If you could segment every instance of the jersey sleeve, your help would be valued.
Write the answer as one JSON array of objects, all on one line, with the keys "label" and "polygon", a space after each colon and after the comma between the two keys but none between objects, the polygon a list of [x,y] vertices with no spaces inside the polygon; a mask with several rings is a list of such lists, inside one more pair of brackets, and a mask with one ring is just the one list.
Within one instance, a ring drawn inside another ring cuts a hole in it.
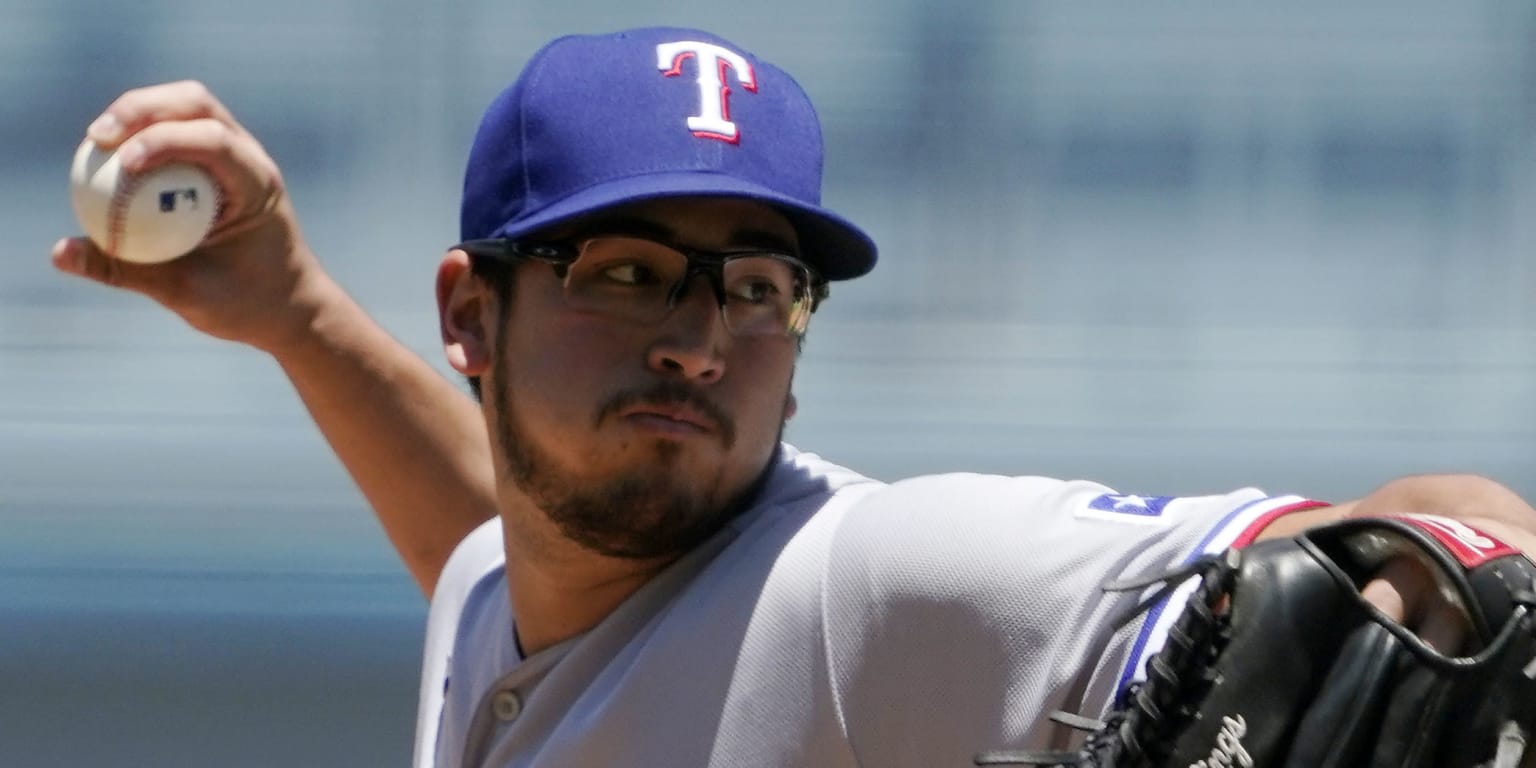
[{"label": "jersey sleeve", "polygon": [[1114,630],[1140,596],[1102,591],[1105,583],[1165,572],[1205,550],[1239,543],[1276,516],[1309,503],[1295,497],[1273,498],[1250,488],[1219,496],[1181,498],[1120,494],[1095,483],[1028,477],[945,475],[906,480],[871,494],[843,514],[831,547],[823,595],[829,672],[848,737],[862,765],[970,764],[974,752],[1003,747],[1056,748],[1064,737],[1046,718],[1055,709],[1082,711],[1084,701],[1115,684],[1121,663],[1130,655],[1141,627]]},{"label": "jersey sleeve", "polygon": [[444,695],[455,636],[464,605],[471,591],[487,571],[499,567],[505,559],[500,518],[493,518],[475,529],[457,545],[445,564],[431,599],[424,642],[422,672],[418,695],[417,722],[412,764],[414,768],[433,768]]},{"label": "jersey sleeve", "polygon": [[[1267,525],[1286,514],[1329,505],[1323,502],[1296,496],[1267,496],[1251,489],[1227,495],[1184,498],[1172,500],[1186,507],[1189,520],[1172,539],[1177,545],[1136,565],[1119,578],[1127,580],[1153,578],[1205,555],[1251,544]],[[1147,659],[1161,649],[1170,628],[1198,584],[1198,580],[1191,578],[1117,630],[1109,647],[1097,660],[1091,686],[1078,706],[1086,714],[1101,716],[1109,710],[1116,696],[1133,682],[1143,679]],[[1126,597],[1139,599],[1142,593],[1128,592]],[[1106,498],[1119,498],[1113,493]]]}]

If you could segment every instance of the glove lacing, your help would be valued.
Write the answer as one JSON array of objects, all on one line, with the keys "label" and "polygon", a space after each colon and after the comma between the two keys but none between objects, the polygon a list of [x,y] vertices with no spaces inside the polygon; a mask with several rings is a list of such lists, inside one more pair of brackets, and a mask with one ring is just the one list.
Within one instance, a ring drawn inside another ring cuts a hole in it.
[{"label": "glove lacing", "polygon": [[1130,768],[1161,765],[1172,750],[1172,738],[1182,731],[1194,713],[1184,702],[1197,702],[1214,682],[1210,669],[1230,638],[1230,617],[1225,603],[1235,581],[1240,555],[1235,549],[1203,556],[1173,571],[1149,579],[1105,585],[1105,591],[1130,591],[1160,584],[1159,588],[1139,602],[1114,625],[1118,630],[1196,575],[1202,579],[1188,600],[1188,608],[1169,630],[1164,646],[1147,661],[1146,681],[1133,683],[1118,696],[1111,714],[1103,721],[1062,711],[1051,714],[1052,721],[1089,733],[1083,747],[1075,752],[1051,751],[990,751],[977,754],[973,762],[980,767],[1005,765],[1068,768]]}]

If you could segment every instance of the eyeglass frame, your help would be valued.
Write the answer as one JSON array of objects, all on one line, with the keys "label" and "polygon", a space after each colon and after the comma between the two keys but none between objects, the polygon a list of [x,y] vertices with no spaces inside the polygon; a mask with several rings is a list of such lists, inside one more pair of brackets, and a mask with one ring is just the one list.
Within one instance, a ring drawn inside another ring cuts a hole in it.
[{"label": "eyeglass frame", "polygon": [[[684,275],[668,290],[666,317],[676,306],[695,276],[705,276],[716,299],[724,322],[728,297],[724,284],[724,265],[735,258],[768,256],[779,259],[805,270],[810,304],[806,322],[830,293],[829,282],[811,265],[795,254],[770,248],[750,247],[715,250],[692,248],[649,234],[619,230],[585,233],[574,237],[546,240],[523,240],[508,238],[485,238],[463,241],[449,248],[465,251],[472,258],[487,258],[502,262],[541,262],[550,265],[558,279],[566,281],[571,266],[581,257],[587,243],[597,239],[622,237],[643,240],[671,249],[685,257]],[[786,327],[785,337],[803,338],[805,331],[796,331]]]}]

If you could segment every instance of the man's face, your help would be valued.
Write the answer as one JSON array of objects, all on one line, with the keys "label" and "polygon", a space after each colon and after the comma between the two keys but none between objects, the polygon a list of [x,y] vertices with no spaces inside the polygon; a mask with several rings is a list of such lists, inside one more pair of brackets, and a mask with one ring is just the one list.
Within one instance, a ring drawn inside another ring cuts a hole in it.
[{"label": "man's face", "polygon": [[[728,332],[707,279],[696,274],[672,312],[655,323],[634,322],[569,306],[561,280],[546,263],[520,265],[510,306],[498,309],[491,339],[486,405],[500,477],[513,483],[572,540],[603,555],[656,559],[680,554],[718,529],[766,468],[793,407],[790,389],[798,342],[786,334],[740,338]],[[582,222],[581,235],[642,230],[686,248],[715,251],[755,246],[796,253],[796,235],[784,217],[765,205],[740,200],[692,199],[648,202],[627,207]]]}]

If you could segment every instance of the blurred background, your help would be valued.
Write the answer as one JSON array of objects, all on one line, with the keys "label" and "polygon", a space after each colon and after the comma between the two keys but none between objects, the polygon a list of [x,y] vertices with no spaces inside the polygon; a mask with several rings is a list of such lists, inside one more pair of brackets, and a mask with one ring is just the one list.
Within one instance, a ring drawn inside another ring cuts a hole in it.
[{"label": "blurred background", "polygon": [[397,336],[441,368],[430,283],[443,248],[455,241],[461,165],[481,110],[540,45],[554,35],[660,23],[708,27],[788,69],[823,112],[828,149],[826,202],[872,231],[884,253],[871,277],[838,286],[814,323],[798,377],[792,442],[883,479],[952,469],[1095,478],[1130,493],[1189,494],[1253,485],[1329,499],[1355,498],[1392,475],[1439,470],[1483,472],[1536,497],[1536,6],[1517,0],[1254,4],[893,0],[740,2],[403,0],[0,0],[0,216],[6,271],[0,282],[0,766],[407,766],[425,605],[273,362],[252,351],[200,337],[145,300],[66,278],[47,266],[50,243],[76,231],[66,191],[67,165],[86,125],[124,88],[188,77],[206,81],[282,165],[311,241],[336,276]]}]

